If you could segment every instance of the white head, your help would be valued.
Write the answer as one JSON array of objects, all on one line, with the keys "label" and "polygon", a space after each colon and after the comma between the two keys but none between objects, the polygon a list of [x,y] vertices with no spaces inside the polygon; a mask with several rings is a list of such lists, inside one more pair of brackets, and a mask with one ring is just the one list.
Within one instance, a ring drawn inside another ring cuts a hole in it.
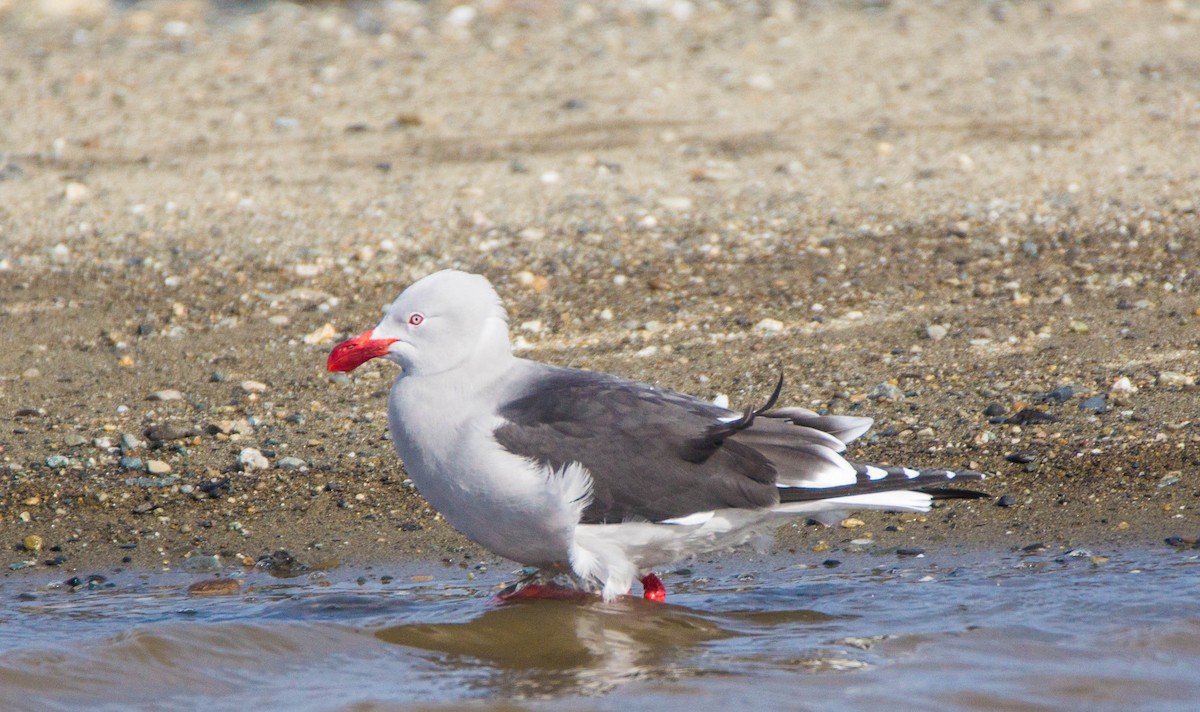
[{"label": "white head", "polygon": [[400,365],[410,375],[431,375],[456,368],[479,359],[492,360],[510,355],[506,313],[498,295],[484,276],[454,270],[444,270],[424,277],[407,288],[386,311],[384,318],[375,328],[340,344],[330,354],[326,368],[332,371],[350,371],[373,358],[384,357]]}]

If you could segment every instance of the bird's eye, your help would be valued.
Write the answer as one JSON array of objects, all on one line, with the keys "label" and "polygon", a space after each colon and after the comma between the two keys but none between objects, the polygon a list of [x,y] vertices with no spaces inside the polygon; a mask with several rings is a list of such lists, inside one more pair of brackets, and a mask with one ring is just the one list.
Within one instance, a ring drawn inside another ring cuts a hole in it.
[{"label": "bird's eye", "polygon": [[419,326],[422,324],[425,318],[422,314],[418,313],[412,313],[408,318],[408,324],[414,327]]}]

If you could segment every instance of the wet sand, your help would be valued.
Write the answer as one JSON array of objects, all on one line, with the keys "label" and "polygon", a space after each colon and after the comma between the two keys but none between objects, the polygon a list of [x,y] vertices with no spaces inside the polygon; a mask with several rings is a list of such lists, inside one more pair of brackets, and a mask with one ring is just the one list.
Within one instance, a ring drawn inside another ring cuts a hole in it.
[{"label": "wet sand", "polygon": [[437,517],[411,488],[386,436],[385,402],[393,367],[374,363],[341,380],[322,371],[331,343],[375,324],[380,308],[416,277],[450,266],[486,273],[507,301],[523,356],[608,371],[740,406],[762,402],[783,370],[786,403],[876,418],[876,428],[851,451],[859,460],[986,470],[991,501],[950,503],[927,516],[865,515],[857,528],[785,527],[778,545],[818,561],[826,550],[949,547],[1159,547],[1200,536],[1200,295],[1200,91],[1200,12],[1185,3],[946,4],[696,6],[492,4],[487,6],[270,4],[232,9],[202,3],[140,4],[121,11],[99,3],[0,3],[0,334],[0,535],[7,568],[177,567],[193,555],[221,554],[228,564],[285,548],[309,565],[484,556]]}]

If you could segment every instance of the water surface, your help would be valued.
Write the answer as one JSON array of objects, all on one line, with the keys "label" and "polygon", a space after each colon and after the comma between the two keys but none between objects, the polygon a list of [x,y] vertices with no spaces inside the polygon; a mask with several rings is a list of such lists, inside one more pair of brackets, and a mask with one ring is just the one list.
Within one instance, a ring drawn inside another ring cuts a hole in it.
[{"label": "water surface", "polygon": [[663,579],[670,591],[667,606],[631,599],[614,603],[545,601],[498,603],[490,597],[506,572],[487,572],[472,581],[460,567],[324,572],[285,580],[252,571],[239,595],[203,598],[185,595],[195,575],[118,573],[91,590],[54,580],[13,577],[0,585],[0,709],[182,710],[205,709],[373,710],[490,707],[501,699],[516,708],[600,710],[689,710],[751,704],[761,709],[1134,710],[1194,710],[1200,693],[1200,558],[1192,553],[1132,551],[1109,556],[1001,554],[907,558],[856,555],[835,568],[803,566],[790,557],[718,560]]}]

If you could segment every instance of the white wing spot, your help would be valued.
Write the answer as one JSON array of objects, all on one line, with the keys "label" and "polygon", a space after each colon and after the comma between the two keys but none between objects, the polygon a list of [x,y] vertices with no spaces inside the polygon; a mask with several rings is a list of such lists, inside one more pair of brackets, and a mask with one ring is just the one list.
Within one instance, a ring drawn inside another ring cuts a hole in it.
[{"label": "white wing spot", "polygon": [[659,523],[663,524],[680,525],[686,526],[703,524],[712,519],[714,515],[714,511],[707,511],[703,512],[698,512],[680,517],[663,520]]},{"label": "white wing spot", "polygon": [[944,476],[948,479],[953,479],[957,476],[956,472],[948,470],[944,472]]},{"label": "white wing spot", "polygon": [[920,472],[916,470],[909,468],[903,468],[902,471],[909,479],[917,478],[920,474]]},{"label": "white wing spot", "polygon": [[887,477],[887,471],[879,467],[871,465],[867,465],[865,469],[869,479],[873,481],[883,479]]}]

